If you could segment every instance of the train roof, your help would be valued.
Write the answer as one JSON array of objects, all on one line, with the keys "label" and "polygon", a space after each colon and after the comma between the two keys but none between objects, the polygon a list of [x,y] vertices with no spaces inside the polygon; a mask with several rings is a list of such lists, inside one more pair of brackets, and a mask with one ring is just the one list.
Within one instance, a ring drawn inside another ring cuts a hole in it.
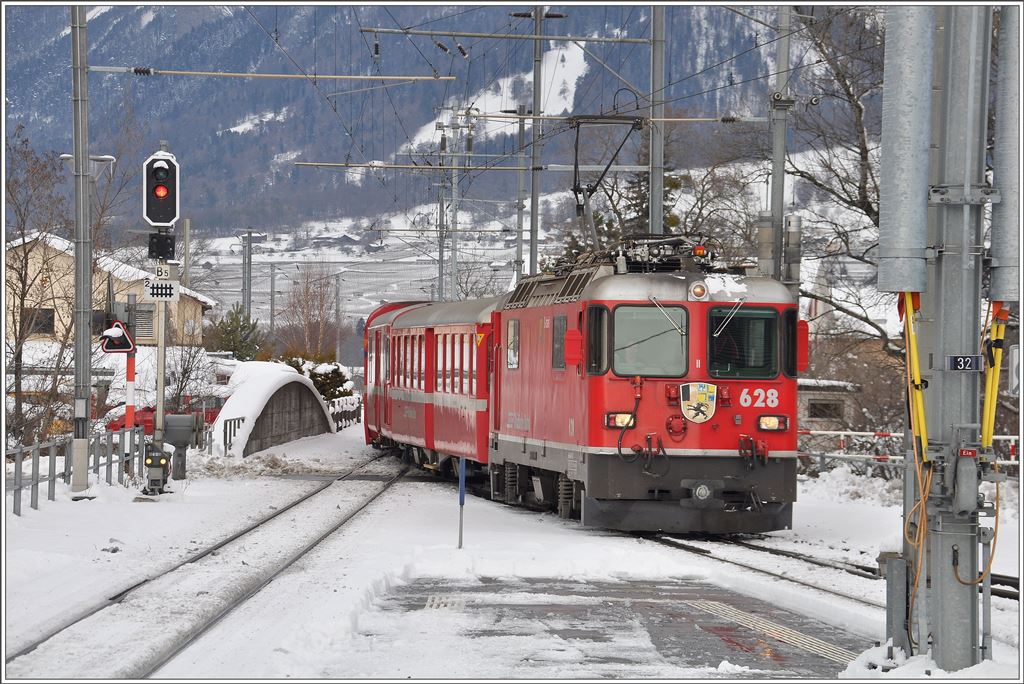
[{"label": "train roof", "polygon": [[495,309],[508,295],[497,297],[448,303],[432,303],[412,309],[403,309],[398,311],[398,315],[393,321],[392,327],[396,329],[405,329],[450,324],[486,323],[490,321],[490,315]]},{"label": "train roof", "polygon": [[369,328],[393,324],[397,316],[414,309],[429,305],[431,302],[404,302],[398,304],[396,307],[381,314],[373,316],[367,326]]},{"label": "train roof", "polygon": [[707,286],[709,301],[721,301],[734,302],[743,297],[749,302],[772,303],[794,303],[794,297],[783,284],[773,279],[757,276],[746,276],[727,274],[686,272],[645,274],[639,273],[617,274],[594,278],[583,290],[580,298],[586,300],[646,300],[652,296],[664,301],[686,301],[690,284],[702,280]]}]

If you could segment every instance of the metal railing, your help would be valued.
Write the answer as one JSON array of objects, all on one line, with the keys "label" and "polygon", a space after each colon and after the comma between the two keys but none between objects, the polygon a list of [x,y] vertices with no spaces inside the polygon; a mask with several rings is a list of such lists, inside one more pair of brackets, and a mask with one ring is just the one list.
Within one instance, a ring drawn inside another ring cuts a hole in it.
[{"label": "metal railing", "polygon": [[337,429],[339,430],[347,427],[355,423],[360,423],[362,416],[362,395],[352,395],[352,396],[336,398],[328,402],[328,408]]},{"label": "metal railing", "polygon": [[245,420],[244,416],[240,417],[227,419],[223,422],[223,437],[224,453],[226,454],[232,445],[234,437]]},{"label": "metal railing", "polygon": [[[799,430],[798,434],[805,439],[801,445],[800,456],[804,470],[812,469],[816,465],[818,471],[823,471],[835,466],[837,462],[849,463],[855,471],[887,478],[895,477],[902,472],[904,458],[901,454],[904,434],[900,432],[877,432],[833,430]],[[997,454],[1002,451],[1010,458],[997,458],[996,462],[1010,477],[1018,474],[1019,437],[1015,435],[999,435],[992,438],[996,443],[1008,443],[1008,448],[997,449]],[[863,453],[868,449],[873,453]]]},{"label": "metal railing", "polygon": [[[62,479],[65,484],[71,482],[73,467],[70,438],[64,437],[45,442],[7,449],[5,453],[5,462],[13,462],[14,466],[12,491],[13,497],[13,514],[20,516],[22,508],[22,493],[27,487],[30,491],[30,508],[39,510],[39,488],[41,484],[47,483],[47,500],[55,500],[57,478]],[[105,478],[108,485],[113,485],[115,469],[117,484],[124,484],[125,476],[134,477],[135,472],[141,473],[144,465],[145,441],[144,428],[138,427],[133,429],[94,435],[89,441],[87,468],[99,478],[101,468],[105,468]],[[26,484],[24,470],[26,453],[30,454],[30,475]],[[41,476],[40,461],[46,451],[47,475]],[[63,461],[58,472],[58,456]],[[119,437],[115,446],[115,434]],[[135,466],[136,458],[138,463],[136,471]]]}]

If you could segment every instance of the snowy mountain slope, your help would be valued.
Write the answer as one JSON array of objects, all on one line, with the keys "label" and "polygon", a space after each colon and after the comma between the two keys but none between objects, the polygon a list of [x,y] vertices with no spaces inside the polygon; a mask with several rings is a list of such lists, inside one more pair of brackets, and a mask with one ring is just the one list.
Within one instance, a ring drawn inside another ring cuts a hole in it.
[{"label": "snowy mountain slope", "polygon": [[[405,204],[422,202],[429,196],[431,179],[378,172],[359,185],[341,175],[272,163],[277,154],[298,152],[295,161],[389,160],[434,121],[438,104],[470,100],[480,108],[529,102],[532,56],[528,41],[464,40],[470,59],[462,59],[448,38],[448,56],[434,46],[434,37],[379,35],[380,62],[372,57],[373,36],[360,33],[360,27],[426,26],[437,30],[530,33],[530,21],[508,16],[520,7],[372,6],[114,6],[91,7],[88,32],[89,64],[241,72],[332,74],[453,74],[453,83],[429,82],[328,97],[332,93],[380,84],[297,80],[250,81],[176,76],[145,77],[94,73],[90,78],[91,149],[106,154],[113,147],[115,119],[130,105],[146,142],[122,163],[138,163],[164,138],[181,162],[189,190],[182,206],[200,231],[229,231],[239,225],[296,225],[303,220],[334,215],[372,215]],[[4,6],[6,123],[9,128],[22,123],[35,147],[60,151],[70,150],[70,39],[66,6],[8,6]],[[773,47],[761,47],[690,80],[681,79],[751,47],[755,39],[765,43],[762,27],[721,7],[672,6],[668,12],[668,78],[679,82],[665,92],[686,106],[711,112],[758,111],[765,98],[764,81],[691,97],[693,93],[765,73]],[[545,70],[545,109],[589,113],[611,108],[619,80],[573,44],[548,44],[545,60],[567,71],[564,79],[557,69]],[[568,6],[568,18],[548,21],[545,30],[576,35],[649,36],[649,8],[642,6]],[[587,49],[641,89],[648,83],[649,47],[642,45],[590,43]],[[484,174],[476,183],[486,195],[512,196],[516,180],[508,174]],[[508,153],[514,146],[514,135],[501,135],[498,121],[478,153]],[[545,192],[565,187],[565,176],[544,177]],[[566,162],[562,148],[549,144],[544,160]],[[258,190],[239,200],[238,188]]]}]

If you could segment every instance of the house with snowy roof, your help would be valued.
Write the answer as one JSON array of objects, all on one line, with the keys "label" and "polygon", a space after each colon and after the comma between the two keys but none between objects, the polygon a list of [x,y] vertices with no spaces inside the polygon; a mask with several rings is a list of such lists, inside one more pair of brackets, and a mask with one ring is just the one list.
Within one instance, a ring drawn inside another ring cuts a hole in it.
[{"label": "house with snowy roof", "polygon": [[[17,336],[29,340],[70,340],[73,336],[74,290],[74,243],[51,233],[36,232],[5,243],[5,310],[7,337]],[[129,294],[136,294],[137,308],[134,334],[136,343],[142,345],[156,345],[155,326],[155,303],[143,302],[144,280],[156,278],[155,274],[101,253],[94,253],[92,281],[92,331],[95,336],[103,329],[109,289],[113,291],[114,303],[125,304]],[[178,345],[201,345],[204,313],[217,306],[217,301],[192,289],[181,287],[179,301],[167,304],[168,343]]]}]

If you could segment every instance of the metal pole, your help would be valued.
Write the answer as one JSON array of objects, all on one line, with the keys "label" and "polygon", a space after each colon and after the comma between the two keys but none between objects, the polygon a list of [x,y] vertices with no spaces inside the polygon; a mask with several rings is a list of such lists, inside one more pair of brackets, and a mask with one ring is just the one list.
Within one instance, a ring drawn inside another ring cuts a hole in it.
[{"label": "metal pole", "polygon": [[342,338],[342,323],[341,300],[342,295],[341,284],[341,274],[335,274],[336,290],[336,307],[335,311],[336,323],[335,361],[339,364],[341,360]]},{"label": "metal pole", "polygon": [[244,306],[247,322],[251,322],[251,300],[252,278],[252,231],[251,228],[246,232],[244,251],[243,273],[244,295]]},{"label": "metal pole", "polygon": [[457,247],[458,239],[458,173],[457,168],[460,162],[457,147],[459,142],[460,132],[457,113],[453,112],[452,123],[452,159],[453,167],[451,171],[452,186],[451,191],[451,217],[450,221],[451,231],[451,254],[450,258],[451,268],[451,279],[450,283],[451,301],[457,301],[459,297],[457,281],[458,261]]},{"label": "metal pole", "polygon": [[[938,44],[943,60],[937,73],[931,186],[963,196],[961,203],[937,203],[930,213],[928,244],[944,246],[928,264],[929,285],[920,322],[921,358],[933,360],[924,376],[928,383],[926,414],[932,467],[935,473],[928,496],[928,551],[920,589],[927,594],[927,630],[920,636],[932,638],[931,651],[937,666],[949,672],[980,663],[978,604],[978,586],[961,584],[953,572],[955,564],[961,579],[974,580],[978,573],[978,466],[975,458],[960,457],[960,449],[977,444],[979,431],[979,375],[974,372],[945,372],[944,356],[969,353],[977,349],[980,323],[982,226],[985,207],[980,191],[985,185],[985,164],[991,24],[991,7],[944,6],[936,9],[942,19]],[[929,647],[922,641],[921,652]]]},{"label": "metal pole", "polygon": [[182,279],[182,284],[186,287],[190,287],[190,264],[191,260],[190,249],[190,226],[191,220],[186,217],[183,221],[184,258],[183,256],[184,267]]},{"label": "metal pole", "polygon": [[922,292],[926,290],[925,249],[927,242],[928,180],[929,161],[931,108],[935,20],[933,7],[923,6],[887,7],[887,48],[885,52],[884,71],[888,94],[882,102],[882,154],[880,174],[880,221],[878,287],[883,292]]},{"label": "metal pole", "polygon": [[[664,210],[664,124],[652,121],[650,125],[649,220],[648,232],[654,234],[664,234],[663,214]],[[662,5],[652,5],[652,41],[650,82],[652,95],[650,112],[652,119],[664,118],[665,42],[665,29],[666,7]]]},{"label": "metal pole", "polygon": [[[126,356],[126,397],[125,426],[129,429],[134,428],[135,422],[135,352],[128,352]],[[132,335],[136,335],[136,306],[137,294],[129,293],[127,297],[128,328]]]},{"label": "metal pole", "polygon": [[993,206],[991,239],[992,275],[989,299],[993,301],[1019,302],[1020,192],[1020,90],[1020,45],[1020,6],[1004,5],[1000,9],[1000,19],[997,86],[994,179],[1002,200]]},{"label": "metal pole", "polygon": [[529,272],[531,276],[537,273],[538,260],[539,194],[540,148],[540,120],[541,110],[542,68],[542,43],[540,39],[544,12],[544,6],[535,6],[533,12],[535,29],[534,52],[533,87],[533,110],[531,162],[531,214],[529,256]]},{"label": "metal pole", "polygon": [[[445,297],[444,292],[444,264],[445,230],[444,186],[443,177],[438,189],[438,264],[437,293],[438,301],[444,301]],[[439,162],[443,165],[443,157],[442,155]]]},{"label": "metal pole", "polygon": [[784,225],[783,221],[784,203],[786,146],[788,119],[788,110],[793,105],[789,97],[790,29],[791,8],[787,6],[779,6],[779,15],[777,63],[779,72],[776,78],[776,92],[772,94],[771,109],[773,136],[772,192],[771,200],[772,222],[773,230],[772,277],[781,281],[783,274],[783,241]]},{"label": "metal pole", "polygon": [[276,269],[276,264],[271,262],[270,293],[270,323],[269,327],[271,339],[269,344],[274,345],[273,339],[275,328],[275,303],[276,289],[275,285]]},{"label": "metal pole", "polygon": [[459,504],[460,508],[459,515],[459,533],[458,548],[462,550],[463,544],[463,529],[464,513],[465,491],[465,478],[466,458],[459,458]]},{"label": "metal pole", "polygon": [[[523,235],[525,203],[524,198],[524,174],[521,169],[517,174],[517,200],[516,204],[517,210],[516,247],[515,267],[514,271],[515,283],[518,283],[523,273]],[[520,168],[525,168],[525,123],[526,105],[519,105],[516,110],[519,116],[518,123],[518,164]]]},{"label": "metal pole", "polygon": [[90,430],[89,404],[91,383],[91,325],[92,295],[92,262],[89,185],[88,126],[87,34],[86,8],[82,6],[71,6],[70,11],[72,46],[72,77],[75,219],[75,297],[74,330],[75,386],[72,493],[81,492],[88,488],[88,438]]}]

